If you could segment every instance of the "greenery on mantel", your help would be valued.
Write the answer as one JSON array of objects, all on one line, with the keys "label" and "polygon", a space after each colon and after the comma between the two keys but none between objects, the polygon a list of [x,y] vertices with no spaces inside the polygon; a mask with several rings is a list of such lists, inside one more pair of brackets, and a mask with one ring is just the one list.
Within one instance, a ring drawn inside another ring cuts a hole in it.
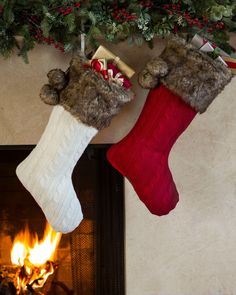
[{"label": "greenery on mantel", "polygon": [[[68,52],[77,48],[79,44],[79,40],[81,33],[86,33],[86,43],[94,46],[98,45],[98,39],[102,37],[109,41],[116,42],[126,40],[130,43],[134,43],[139,46],[145,40],[151,47],[154,36],[165,37],[172,33],[179,34],[190,37],[197,33],[210,41],[215,43],[224,50],[230,52],[229,39],[228,32],[236,30],[236,0],[232,1],[199,0],[195,1],[188,0],[156,1],[145,0],[141,1],[134,0],[126,1],[127,0],[119,1],[103,0],[99,1],[90,0],[59,0],[0,0],[0,52],[5,57],[10,56],[13,50],[17,47],[21,56],[27,61],[27,52],[33,48],[36,43],[42,43],[52,45],[64,52]],[[19,43],[15,37],[19,35],[23,37],[23,43]]]}]

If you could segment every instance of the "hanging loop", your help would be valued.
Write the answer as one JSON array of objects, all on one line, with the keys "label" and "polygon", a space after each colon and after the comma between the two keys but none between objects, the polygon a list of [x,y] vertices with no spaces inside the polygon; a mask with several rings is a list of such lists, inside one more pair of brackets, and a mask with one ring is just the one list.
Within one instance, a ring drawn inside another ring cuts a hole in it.
[{"label": "hanging loop", "polygon": [[85,34],[83,33],[82,32],[80,38],[81,36],[81,49],[80,47],[81,51],[81,54],[84,58],[85,56]]}]

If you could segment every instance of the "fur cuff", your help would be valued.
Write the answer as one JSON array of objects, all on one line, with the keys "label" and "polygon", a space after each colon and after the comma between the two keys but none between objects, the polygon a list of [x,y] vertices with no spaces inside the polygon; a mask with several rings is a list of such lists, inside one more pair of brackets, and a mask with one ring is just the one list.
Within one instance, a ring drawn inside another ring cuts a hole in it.
[{"label": "fur cuff", "polygon": [[231,80],[232,76],[230,70],[219,61],[214,60],[204,53],[198,50],[192,45],[187,43],[182,39],[174,37],[173,39],[169,40],[165,49],[159,57],[152,60],[147,64],[145,69],[140,73],[139,82],[144,88],[153,88],[147,85],[157,86],[158,82],[162,83],[169,89],[179,96],[187,103],[197,111],[201,113],[205,112],[207,108],[215,98]]},{"label": "fur cuff", "polygon": [[[90,68],[84,66],[85,62],[82,58],[79,57],[72,59],[69,69],[62,82],[65,85],[62,90],[58,88],[58,81],[57,84],[57,89],[49,79],[49,84],[44,85],[41,91],[40,96],[45,103],[50,104],[60,104],[75,117],[87,125],[92,126],[99,130],[109,126],[113,117],[118,114],[122,106],[133,98],[134,95],[132,91],[126,89],[112,82],[104,80],[103,76]],[[59,70],[53,70],[54,72],[49,72],[48,77],[52,79],[52,73],[57,77],[57,81],[63,76]]]}]

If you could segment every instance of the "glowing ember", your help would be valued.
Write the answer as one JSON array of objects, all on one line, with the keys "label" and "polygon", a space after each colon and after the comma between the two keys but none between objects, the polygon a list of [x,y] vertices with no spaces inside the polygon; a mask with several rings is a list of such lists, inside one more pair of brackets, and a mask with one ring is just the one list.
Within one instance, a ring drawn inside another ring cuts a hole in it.
[{"label": "glowing ember", "polygon": [[28,227],[23,231],[19,233],[14,240],[12,249],[11,254],[11,259],[12,263],[19,266],[19,269],[17,273],[16,284],[19,291],[31,288],[38,288],[42,287],[45,283],[49,275],[51,275],[54,271],[55,265],[53,262],[55,251],[59,242],[61,238],[61,233],[54,232],[52,228],[47,224],[44,234],[43,238],[40,242],[37,235],[31,236]]}]

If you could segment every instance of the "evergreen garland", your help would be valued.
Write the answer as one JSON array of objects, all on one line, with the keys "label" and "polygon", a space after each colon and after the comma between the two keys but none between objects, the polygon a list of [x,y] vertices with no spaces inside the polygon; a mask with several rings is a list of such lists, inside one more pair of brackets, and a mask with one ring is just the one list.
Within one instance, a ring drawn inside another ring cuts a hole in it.
[{"label": "evergreen garland", "polygon": [[[107,0],[96,1],[92,0],[47,0],[0,0],[0,52],[4,57],[8,57],[12,53],[13,49],[17,47],[21,56],[27,61],[27,52],[33,48],[36,43],[44,43],[53,45],[64,53],[74,49],[78,46],[80,33],[85,33],[87,43],[97,46],[97,39],[102,37],[109,41],[118,42],[127,39],[129,43],[134,43],[140,46],[144,40],[152,47],[152,41],[155,36],[165,37],[172,33],[184,34],[190,37],[197,33],[209,40],[228,52],[230,51],[228,32],[236,30],[236,0],[230,1],[200,0],[196,1],[186,0],[157,1],[145,0],[142,1],[132,0],[115,1]],[[23,37],[23,46],[19,45],[15,37],[19,35]]]}]

